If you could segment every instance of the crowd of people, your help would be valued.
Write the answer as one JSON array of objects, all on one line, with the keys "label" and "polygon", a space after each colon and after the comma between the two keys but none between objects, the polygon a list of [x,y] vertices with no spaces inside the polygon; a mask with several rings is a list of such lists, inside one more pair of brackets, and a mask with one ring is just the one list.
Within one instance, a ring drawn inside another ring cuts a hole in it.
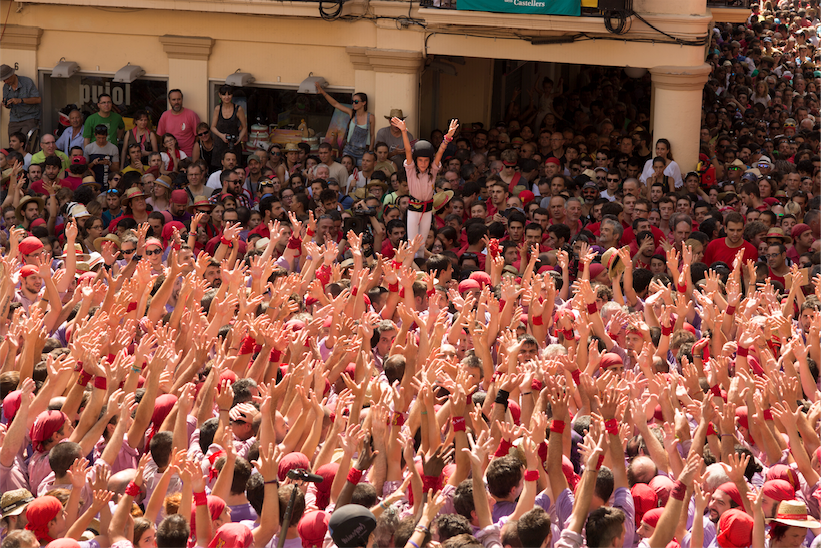
[{"label": "crowd of people", "polygon": [[717,25],[706,59],[714,68],[706,87],[698,169],[685,173],[668,140],[649,131],[649,78],[630,79],[618,69],[585,68],[573,88],[544,77],[526,105],[519,92],[495,127],[452,122],[423,141],[411,135],[399,108],[378,129],[364,93],[356,93],[349,108],[325,98],[351,117],[341,151],[336,143],[275,145],[243,158],[246,116],[225,85],[209,125],[183,106],[183,92],[174,89],[155,133],[145,111],[127,133],[107,94],[89,119],[74,110],[62,135],[43,134],[39,153],[27,154],[25,132],[40,101],[32,82],[1,65],[4,106],[14,114],[9,149],[0,150],[3,187],[0,275],[0,494],[0,548],[154,547],[525,548],[547,547],[818,548],[821,544],[821,255],[818,2],[783,0],[754,7],[746,25]]}]

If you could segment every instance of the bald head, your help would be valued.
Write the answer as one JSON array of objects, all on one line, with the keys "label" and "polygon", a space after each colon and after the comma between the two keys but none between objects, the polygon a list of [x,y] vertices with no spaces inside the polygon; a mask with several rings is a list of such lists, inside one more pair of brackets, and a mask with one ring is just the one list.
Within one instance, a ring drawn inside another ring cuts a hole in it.
[{"label": "bald head", "polygon": [[[133,481],[137,473],[137,469],[126,469],[110,476],[107,486],[107,489],[115,494],[115,499],[124,494],[129,482]],[[140,502],[143,500],[145,493],[144,486],[141,489],[141,494],[135,498],[135,502]]]},{"label": "bald head", "polygon": [[658,471],[657,466],[650,457],[644,456],[637,456],[630,464],[627,471],[629,485],[631,486],[637,483],[648,483],[657,475]]}]

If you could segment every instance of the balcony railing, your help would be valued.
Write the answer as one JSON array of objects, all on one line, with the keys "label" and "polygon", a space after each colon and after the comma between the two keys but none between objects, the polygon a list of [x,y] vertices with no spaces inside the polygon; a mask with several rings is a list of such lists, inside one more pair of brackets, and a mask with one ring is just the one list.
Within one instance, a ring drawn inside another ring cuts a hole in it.
[{"label": "balcony railing", "polygon": [[750,7],[753,0],[707,0],[707,7],[736,8],[750,10]]}]

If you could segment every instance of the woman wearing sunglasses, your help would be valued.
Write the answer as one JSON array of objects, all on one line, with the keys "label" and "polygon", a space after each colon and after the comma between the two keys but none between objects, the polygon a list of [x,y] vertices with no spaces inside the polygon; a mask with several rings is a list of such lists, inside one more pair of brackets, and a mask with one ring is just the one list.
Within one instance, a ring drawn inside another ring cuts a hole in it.
[{"label": "woman wearing sunglasses", "polygon": [[158,151],[158,142],[156,133],[151,128],[150,119],[147,111],[143,110],[138,110],[134,116],[134,127],[124,134],[121,158],[129,158],[127,152],[130,143],[137,143],[140,147],[142,161],[146,162],[148,153],[154,151]]},{"label": "woman wearing sunglasses", "polygon": [[231,150],[235,152],[238,159],[242,159],[241,150],[241,145],[247,138],[247,124],[245,112],[241,105],[233,104],[234,86],[224,85],[219,88],[220,104],[215,107],[212,117],[211,130],[216,137],[215,144],[214,158],[222,159],[225,150]]},{"label": "woman wearing sunglasses", "polygon": [[350,118],[345,136],[345,146],[342,154],[349,155],[355,159],[357,168],[361,165],[361,160],[364,153],[372,149],[375,142],[375,115],[368,113],[368,99],[366,94],[362,93],[354,94],[351,107],[342,105],[327,93],[317,82],[316,89],[335,108],[347,114]]},{"label": "woman wearing sunglasses", "polygon": [[195,162],[201,159],[205,162],[208,167],[208,175],[220,169],[219,162],[214,153],[215,143],[209,125],[203,122],[197,126],[197,137],[193,149],[192,155]]}]

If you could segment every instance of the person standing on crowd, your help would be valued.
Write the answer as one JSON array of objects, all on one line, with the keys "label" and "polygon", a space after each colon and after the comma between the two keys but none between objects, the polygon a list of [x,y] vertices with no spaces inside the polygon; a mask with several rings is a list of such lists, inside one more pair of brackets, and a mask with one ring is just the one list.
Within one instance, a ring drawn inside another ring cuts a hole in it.
[{"label": "person standing on crowd", "polygon": [[457,120],[451,120],[448,132],[435,155],[432,144],[423,140],[417,141],[416,145],[411,146],[404,120],[393,118],[391,124],[397,126],[402,133],[406,156],[404,164],[407,176],[409,190],[412,198],[408,210],[407,240],[412,242],[418,235],[427,236],[431,226],[432,220],[434,185],[437,175],[441,168],[441,159],[447,146],[452,140],[459,125]]},{"label": "person standing on crowd", "polygon": [[171,108],[163,113],[157,125],[157,134],[162,135],[170,133],[176,137],[180,149],[190,157],[192,156],[194,144],[197,136],[197,129],[200,123],[200,119],[196,113],[189,109],[183,107],[183,93],[178,89],[171,89],[168,94],[168,98]]},{"label": "person standing on crowd", "polygon": [[3,90],[2,94],[3,106],[10,110],[8,129],[9,135],[19,131],[27,136],[30,131],[39,126],[41,115],[40,103],[41,99],[39,92],[32,79],[24,76],[18,76],[15,69],[3,63],[0,67],[0,78],[3,82]]}]

